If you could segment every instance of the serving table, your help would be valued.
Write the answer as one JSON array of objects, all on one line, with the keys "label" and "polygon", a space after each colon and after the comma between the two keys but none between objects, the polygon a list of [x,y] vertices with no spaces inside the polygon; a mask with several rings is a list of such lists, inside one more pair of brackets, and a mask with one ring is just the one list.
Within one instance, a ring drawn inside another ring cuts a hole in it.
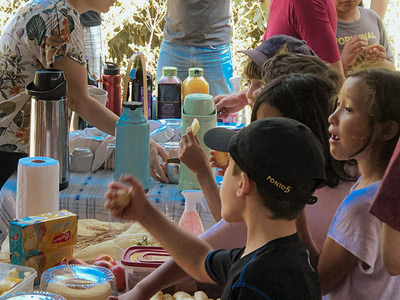
[{"label": "serving table", "polygon": [[[70,177],[69,186],[60,192],[59,205],[60,210],[65,209],[78,215],[78,219],[96,219],[100,221],[110,221],[109,212],[104,207],[104,194],[106,193],[108,184],[113,180],[114,173],[112,171],[100,170],[86,173],[71,172]],[[149,200],[170,218],[177,222],[184,211],[184,199],[180,192],[179,187],[175,184],[168,184],[157,182],[151,179],[151,185],[147,194]],[[0,191],[0,245],[6,237],[9,223],[16,216],[16,199],[17,177],[14,173],[8,180]],[[205,230],[216,224],[204,200],[205,209],[199,206],[198,211],[202,221]]]}]

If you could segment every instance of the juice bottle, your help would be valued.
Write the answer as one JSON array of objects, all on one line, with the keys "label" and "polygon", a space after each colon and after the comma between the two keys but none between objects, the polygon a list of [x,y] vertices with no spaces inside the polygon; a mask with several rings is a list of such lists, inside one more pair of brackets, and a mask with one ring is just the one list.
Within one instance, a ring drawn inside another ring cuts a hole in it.
[{"label": "juice bottle", "polygon": [[163,75],[158,83],[157,90],[157,118],[160,119],[172,118],[179,119],[181,118],[181,87],[182,83],[177,74],[177,67],[162,67]]},{"label": "juice bottle", "polygon": [[208,83],[203,76],[204,70],[201,68],[189,68],[189,75],[184,81],[182,85],[183,93],[183,102],[188,94],[197,93],[209,94],[209,85]]}]

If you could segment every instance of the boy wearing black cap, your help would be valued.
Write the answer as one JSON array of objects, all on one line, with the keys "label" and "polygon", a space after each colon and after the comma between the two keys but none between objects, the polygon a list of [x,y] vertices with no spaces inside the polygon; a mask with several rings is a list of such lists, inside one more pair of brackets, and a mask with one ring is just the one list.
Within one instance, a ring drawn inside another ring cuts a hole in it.
[{"label": "boy wearing black cap", "polygon": [[[211,247],[205,242],[184,231],[171,222],[158,210],[147,201],[143,188],[137,180],[131,177],[122,177],[122,181],[130,185],[129,189],[116,182],[110,184],[105,206],[118,218],[138,221],[155,237],[189,275],[201,282],[217,283],[225,286],[221,299],[320,299],[321,295],[317,271],[305,246],[296,233],[295,219],[307,203],[314,203],[317,199],[311,195],[325,180],[324,159],[321,145],[308,127],[294,120],[281,117],[258,120],[238,132],[220,128],[210,130],[204,137],[206,144],[213,149],[230,153],[230,162],[221,189],[222,217],[229,222],[245,221],[247,225],[247,238],[246,247],[241,249],[212,251]],[[130,193],[130,203],[125,207],[118,206],[117,201],[120,188]]]}]

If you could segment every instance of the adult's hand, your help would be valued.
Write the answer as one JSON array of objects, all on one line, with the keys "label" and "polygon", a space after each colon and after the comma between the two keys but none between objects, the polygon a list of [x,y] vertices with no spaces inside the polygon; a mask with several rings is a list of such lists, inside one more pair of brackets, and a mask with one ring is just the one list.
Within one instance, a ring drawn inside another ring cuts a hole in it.
[{"label": "adult's hand", "polygon": [[224,118],[228,116],[230,114],[237,112],[243,108],[248,104],[248,101],[246,95],[247,89],[242,91],[238,94],[224,94],[216,96],[214,97],[219,119],[220,118]]},{"label": "adult's hand", "polygon": [[150,176],[154,179],[158,181],[162,181],[168,183],[169,181],[159,160],[159,156],[161,158],[164,163],[168,159],[168,155],[161,146],[151,139],[150,140]]},{"label": "adult's hand", "polygon": [[346,42],[341,54],[341,58],[344,70],[345,70],[356,62],[356,60],[361,53],[366,50],[368,46],[368,42],[363,37],[357,36],[355,36]]}]

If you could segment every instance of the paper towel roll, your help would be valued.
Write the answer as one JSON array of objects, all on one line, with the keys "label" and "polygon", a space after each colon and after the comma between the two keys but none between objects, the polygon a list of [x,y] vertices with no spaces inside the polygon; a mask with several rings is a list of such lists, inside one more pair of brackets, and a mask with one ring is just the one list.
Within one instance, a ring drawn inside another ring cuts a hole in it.
[{"label": "paper towel roll", "polygon": [[18,219],[26,217],[51,212],[59,211],[59,162],[55,159],[44,157],[27,157],[19,160],[18,166],[17,179],[16,217]]}]

